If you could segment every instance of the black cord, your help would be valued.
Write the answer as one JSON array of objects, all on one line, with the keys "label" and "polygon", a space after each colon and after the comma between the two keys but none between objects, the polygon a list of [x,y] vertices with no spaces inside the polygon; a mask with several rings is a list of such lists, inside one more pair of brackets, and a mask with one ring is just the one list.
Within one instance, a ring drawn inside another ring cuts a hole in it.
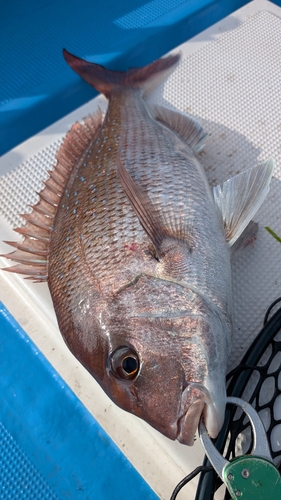
[{"label": "black cord", "polygon": [[195,469],[188,475],[182,480],[181,480],[175,488],[170,498],[170,500],[175,500],[180,490],[191,480],[199,473],[204,473],[204,474],[208,472],[213,471],[213,467],[209,466],[199,466]]},{"label": "black cord", "polygon": [[276,304],[281,301],[281,297],[280,297],[277,299],[271,304],[266,312],[264,319],[264,321],[263,325],[265,326],[268,321],[268,318],[271,311]]},{"label": "black cord", "polygon": [[255,370],[259,372],[263,371],[262,370],[262,367],[251,365],[245,364],[241,365],[243,364],[239,365],[227,374],[226,381],[230,380],[233,376],[239,374],[244,370],[249,370],[253,371]]}]

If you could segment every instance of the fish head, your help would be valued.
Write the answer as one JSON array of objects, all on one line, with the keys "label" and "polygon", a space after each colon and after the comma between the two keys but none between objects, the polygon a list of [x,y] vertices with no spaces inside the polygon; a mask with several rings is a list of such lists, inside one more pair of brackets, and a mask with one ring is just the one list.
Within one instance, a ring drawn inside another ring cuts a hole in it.
[{"label": "fish head", "polygon": [[[114,402],[123,409],[134,414],[148,423],[170,439],[175,440],[187,445],[193,445],[196,431],[202,417],[210,437],[216,438],[223,424],[226,398],[225,389],[225,378],[222,370],[211,375],[207,365],[195,346],[191,346],[187,357],[185,349],[175,349],[167,347],[172,327],[174,335],[180,334],[180,330],[190,327],[190,319],[177,318],[173,321],[160,321],[156,327],[155,321],[143,321],[138,326],[135,321],[133,331],[137,333],[153,331],[153,338],[157,335],[160,341],[157,347],[154,342],[139,335],[140,340],[130,337],[130,344],[125,345],[124,339],[129,337],[128,333],[119,341],[119,345],[115,346],[108,358],[107,375],[103,388]],[[168,330],[168,334],[165,339],[163,333]]]},{"label": "fish head", "polygon": [[[80,324],[79,332],[74,335],[76,345],[71,350],[98,382],[106,393],[118,406],[144,420],[170,439],[179,441],[184,444],[192,445],[199,422],[202,416],[211,437],[216,437],[224,421],[225,395],[225,368],[222,363],[216,370],[215,359],[218,355],[210,337],[210,330],[215,326],[207,315],[205,316],[199,306],[192,310],[180,307],[188,297],[176,285],[164,284],[152,298],[150,294],[145,294],[146,299],[139,303],[137,289],[146,290],[144,280],[140,280],[131,297],[129,288],[121,292],[115,300],[102,304],[102,300],[86,308],[83,314],[75,314],[76,326],[79,317]],[[169,292],[170,301],[162,302]],[[174,307],[173,302],[177,304],[178,309]],[[190,301],[194,295],[189,294]]]},{"label": "fish head", "polygon": [[224,421],[225,399],[225,389],[212,393],[208,390],[206,381],[194,382],[197,378],[194,372],[187,382],[184,367],[179,358],[171,353],[166,355],[144,347],[135,341],[134,345],[123,345],[116,348],[111,354],[108,369],[108,376],[103,385],[104,390],[115,403],[123,409],[139,417],[170,439],[177,440],[183,444],[193,446],[194,439],[201,417],[203,419],[209,435],[213,438],[217,437]]}]

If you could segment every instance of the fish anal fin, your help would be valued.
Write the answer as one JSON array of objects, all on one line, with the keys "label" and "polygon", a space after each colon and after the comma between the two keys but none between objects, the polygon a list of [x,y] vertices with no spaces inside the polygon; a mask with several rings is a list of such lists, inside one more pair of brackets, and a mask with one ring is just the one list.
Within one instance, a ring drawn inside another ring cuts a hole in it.
[{"label": "fish anal fin", "polygon": [[263,202],[269,190],[270,183],[274,168],[274,161],[271,159],[257,166],[247,170],[226,181],[223,185],[214,187],[213,192],[216,205],[222,217],[225,231],[225,236],[229,246],[232,246],[243,232],[258,210]]},{"label": "fish anal fin", "polygon": [[48,271],[49,240],[53,225],[60,201],[70,174],[79,159],[89,143],[93,140],[102,123],[102,115],[100,109],[97,114],[88,116],[83,123],[75,123],[67,134],[56,156],[57,163],[53,170],[49,171],[49,177],[44,183],[44,189],[39,193],[39,200],[35,205],[31,207],[31,212],[20,215],[26,221],[25,226],[14,230],[23,236],[22,242],[5,242],[17,250],[1,256],[19,263],[18,265],[3,269],[10,272],[28,275],[28,279],[34,279],[34,281],[47,281]]},{"label": "fish anal fin", "polygon": [[202,150],[205,144],[205,139],[207,135],[203,130],[202,126],[196,119],[189,115],[185,114],[163,107],[159,105],[151,105],[150,108],[152,110],[153,118],[157,121],[163,124],[168,127],[173,131],[177,133],[179,137],[187,143],[191,147],[193,151],[197,153]]}]

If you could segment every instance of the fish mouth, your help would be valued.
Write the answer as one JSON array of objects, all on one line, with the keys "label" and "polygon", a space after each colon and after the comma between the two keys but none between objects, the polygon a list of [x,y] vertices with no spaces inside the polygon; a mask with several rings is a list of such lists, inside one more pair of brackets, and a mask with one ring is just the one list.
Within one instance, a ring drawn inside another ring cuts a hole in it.
[{"label": "fish mouth", "polygon": [[177,421],[177,436],[176,438],[180,443],[191,446],[194,444],[194,439],[201,417],[203,418],[205,426],[210,437],[212,438],[216,438],[221,428],[223,420],[221,417],[219,409],[215,407],[208,389],[201,384],[192,382],[187,385],[182,394],[180,415]]}]

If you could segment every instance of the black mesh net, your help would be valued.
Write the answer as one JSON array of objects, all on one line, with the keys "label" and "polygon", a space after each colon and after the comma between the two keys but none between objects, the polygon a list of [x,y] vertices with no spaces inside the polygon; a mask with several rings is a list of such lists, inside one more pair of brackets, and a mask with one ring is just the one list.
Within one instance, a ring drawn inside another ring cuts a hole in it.
[{"label": "black mesh net", "polygon": [[[281,307],[273,315],[273,309],[280,305],[281,297],[270,306],[265,316],[264,326],[244,356],[239,366],[228,375],[227,380],[228,386],[226,395],[239,397],[250,403],[255,408],[263,422],[266,430],[272,457],[276,466],[280,466],[281,456],[281,319]],[[253,446],[252,430],[247,415],[232,405],[227,405],[224,425],[218,437],[214,442],[217,449],[228,461],[239,455],[251,453]],[[181,482],[175,489],[170,500],[175,500],[177,495],[181,488],[201,471],[195,500],[213,500],[215,493],[222,483],[206,457],[204,463],[185,478]],[[232,497],[225,490],[224,499],[228,500]]]}]

